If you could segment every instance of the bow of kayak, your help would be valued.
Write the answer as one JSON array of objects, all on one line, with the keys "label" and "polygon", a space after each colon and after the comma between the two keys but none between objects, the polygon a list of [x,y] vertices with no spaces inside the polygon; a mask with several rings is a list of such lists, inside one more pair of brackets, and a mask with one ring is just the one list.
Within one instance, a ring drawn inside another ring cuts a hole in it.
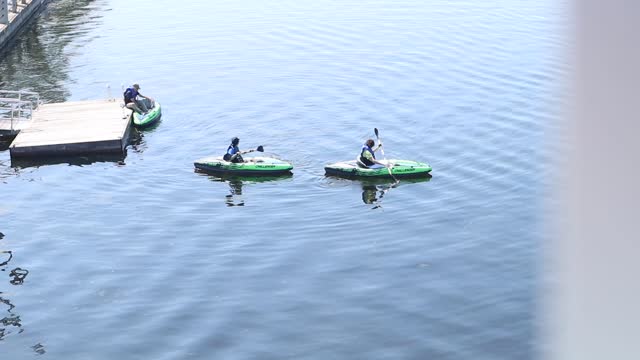
[{"label": "bow of kayak", "polygon": [[140,114],[134,111],[132,117],[133,117],[132,121],[134,125],[140,127],[144,127],[149,126],[158,121],[161,116],[161,106],[159,102],[155,101],[152,108],[145,114]]}]

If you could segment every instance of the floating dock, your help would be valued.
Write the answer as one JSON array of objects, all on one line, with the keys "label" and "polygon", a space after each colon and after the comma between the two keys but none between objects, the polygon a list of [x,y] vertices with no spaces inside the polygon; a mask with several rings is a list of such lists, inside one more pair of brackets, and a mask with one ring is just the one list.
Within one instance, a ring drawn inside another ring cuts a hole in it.
[{"label": "floating dock", "polygon": [[106,154],[124,154],[129,140],[131,117],[131,110],[121,107],[121,102],[114,100],[97,100],[46,104],[39,106],[38,110],[33,112],[29,126],[19,132],[9,148],[12,159],[42,157],[57,157],[81,155]]}]

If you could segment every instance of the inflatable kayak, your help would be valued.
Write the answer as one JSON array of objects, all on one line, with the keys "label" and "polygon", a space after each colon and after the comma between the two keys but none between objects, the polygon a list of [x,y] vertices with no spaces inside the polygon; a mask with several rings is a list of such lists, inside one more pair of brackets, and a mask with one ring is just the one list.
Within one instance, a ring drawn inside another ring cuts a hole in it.
[{"label": "inflatable kayak", "polygon": [[221,157],[208,157],[194,161],[194,165],[197,170],[212,174],[221,175],[256,176],[269,176],[290,174],[293,168],[292,164],[282,160],[268,157],[257,157],[245,158],[245,162],[241,163],[233,163],[226,161]]},{"label": "inflatable kayak", "polygon": [[[335,163],[325,166],[326,175],[354,178],[358,177],[365,178],[390,178],[389,171],[386,167],[375,168],[373,169],[360,166],[356,160]],[[394,177],[413,177],[428,176],[432,169],[429,164],[407,160],[386,160],[386,163],[392,164],[391,171]],[[378,161],[385,163],[384,159]]]},{"label": "inflatable kayak", "polygon": [[140,114],[134,111],[132,116],[134,125],[140,127],[145,127],[150,125],[156,122],[161,116],[161,105],[157,102],[153,102],[152,106],[149,111],[145,114]]}]

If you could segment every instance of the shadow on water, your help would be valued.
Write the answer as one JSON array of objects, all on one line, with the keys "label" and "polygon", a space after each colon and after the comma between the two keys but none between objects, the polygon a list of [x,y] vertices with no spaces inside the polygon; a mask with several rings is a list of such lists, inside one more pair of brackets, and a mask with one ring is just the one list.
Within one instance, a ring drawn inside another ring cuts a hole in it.
[{"label": "shadow on water", "polygon": [[277,181],[293,178],[291,173],[278,176],[215,176],[196,170],[195,172],[204,176],[207,176],[211,181],[220,182],[226,182],[229,186],[229,194],[225,195],[225,202],[228,207],[240,206],[244,206],[245,202],[243,196],[243,186],[252,184]]},{"label": "shadow on water", "polygon": [[27,28],[7,47],[0,54],[0,87],[13,90],[20,89],[38,92],[44,102],[58,102],[65,101],[70,94],[62,85],[69,80],[69,52],[66,48],[71,43],[77,40],[101,19],[89,18],[91,7],[95,0],[87,0],[65,1],[56,1],[55,6],[47,6],[41,15],[35,18]]},{"label": "shadow on water", "polygon": [[0,151],[4,151],[8,150],[13,140],[15,139],[16,135],[6,135],[0,134]]},{"label": "shadow on water", "polygon": [[162,117],[161,115],[158,119],[151,124],[147,126],[141,127],[135,127],[138,132],[143,133],[151,133],[155,131],[158,128],[162,121]]},{"label": "shadow on water", "polygon": [[[16,307],[8,297],[8,296],[4,291],[0,291],[0,341],[5,340],[10,335],[23,333],[24,329],[22,325],[22,321],[20,317],[15,311]],[[23,284],[29,272],[27,269],[17,267],[9,271],[9,276],[11,279],[8,284],[15,286],[19,286]],[[6,272],[6,270],[13,258],[13,253],[9,250],[0,250],[0,272]],[[39,343],[32,347],[36,353],[41,354],[45,353],[44,347]],[[0,233],[0,240],[4,239],[4,234]],[[2,306],[7,307],[3,311]]]},{"label": "shadow on water", "polygon": [[147,145],[144,139],[146,133],[153,132],[158,126],[161,120],[152,125],[146,128],[140,129],[134,126],[133,125],[131,129],[131,133],[127,147],[129,149],[135,153],[142,153],[147,149]]}]

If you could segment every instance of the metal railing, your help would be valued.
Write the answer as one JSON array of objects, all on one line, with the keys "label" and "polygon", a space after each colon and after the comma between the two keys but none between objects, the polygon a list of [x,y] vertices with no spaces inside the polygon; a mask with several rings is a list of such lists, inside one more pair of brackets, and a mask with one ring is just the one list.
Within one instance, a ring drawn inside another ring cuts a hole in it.
[{"label": "metal railing", "polygon": [[14,133],[16,125],[20,122],[29,121],[35,111],[41,103],[41,101],[38,93],[27,91],[22,91],[0,90],[0,120],[8,120],[10,123],[10,131]]}]

